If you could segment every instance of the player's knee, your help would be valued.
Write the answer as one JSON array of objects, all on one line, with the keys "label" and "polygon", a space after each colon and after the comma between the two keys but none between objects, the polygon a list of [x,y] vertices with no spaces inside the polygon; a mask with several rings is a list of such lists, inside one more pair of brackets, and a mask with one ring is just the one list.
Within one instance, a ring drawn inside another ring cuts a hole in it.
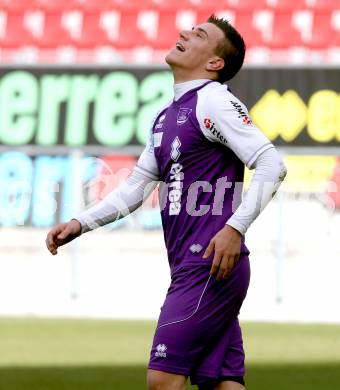
[{"label": "player's knee", "polygon": [[181,376],[153,370],[148,370],[147,379],[147,384],[148,390],[186,390],[185,382],[185,378]]},{"label": "player's knee", "polygon": [[166,387],[168,383],[166,376],[161,372],[152,370],[148,370],[147,379],[147,384],[148,390],[161,390],[166,389]]}]

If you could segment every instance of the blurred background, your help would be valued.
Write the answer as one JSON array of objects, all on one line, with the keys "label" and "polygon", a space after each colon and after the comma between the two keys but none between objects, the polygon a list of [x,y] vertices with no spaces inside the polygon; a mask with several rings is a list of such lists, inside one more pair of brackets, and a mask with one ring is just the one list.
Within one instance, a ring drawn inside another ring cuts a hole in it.
[{"label": "blurred background", "polygon": [[[288,166],[288,175],[279,193],[248,231],[247,244],[251,252],[252,276],[251,285],[240,315],[245,331],[245,347],[248,353],[249,389],[340,389],[340,193],[340,0],[0,0],[0,389],[125,389],[144,388],[144,373],[153,329],[170,280],[157,202],[157,191],[139,211],[121,221],[87,234],[60,250],[56,258],[48,254],[44,242],[47,232],[56,223],[69,221],[80,210],[97,202],[126,178],[144,147],[153,117],[159,108],[172,97],[173,79],[163,57],[175,43],[179,32],[205,20],[213,13],[230,21],[244,36],[247,46],[245,67],[229,84],[234,94],[246,104],[253,120],[278,148]],[[252,175],[246,171],[246,184]]]}]

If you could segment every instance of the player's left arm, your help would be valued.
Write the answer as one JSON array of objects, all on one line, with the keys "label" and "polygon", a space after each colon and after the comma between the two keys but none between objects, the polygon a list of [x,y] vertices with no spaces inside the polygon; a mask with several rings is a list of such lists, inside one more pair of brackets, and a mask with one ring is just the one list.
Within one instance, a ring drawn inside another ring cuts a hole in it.
[{"label": "player's left arm", "polygon": [[[221,142],[231,149],[249,169],[256,169],[248,190],[239,206],[223,228],[212,238],[203,256],[205,259],[214,253],[214,257],[211,272],[219,280],[227,277],[239,258],[241,247],[241,239],[249,227],[273,197],[287,173],[286,168],[281,157],[275,148],[265,135],[252,123],[247,110],[245,106],[231,94],[222,89],[213,103],[211,99],[207,101],[202,112],[209,117],[199,119],[202,123],[201,128],[207,138],[213,142]],[[204,119],[209,119],[214,125],[216,131],[204,126]]]}]

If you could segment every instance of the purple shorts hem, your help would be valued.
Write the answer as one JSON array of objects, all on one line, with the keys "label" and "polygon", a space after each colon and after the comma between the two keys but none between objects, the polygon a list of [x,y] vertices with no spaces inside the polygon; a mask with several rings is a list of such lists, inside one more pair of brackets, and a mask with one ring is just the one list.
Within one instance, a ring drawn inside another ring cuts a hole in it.
[{"label": "purple shorts hem", "polygon": [[195,372],[192,376],[191,374],[190,379],[191,385],[195,385],[199,386],[207,381],[214,381],[218,380],[223,377],[244,377],[244,373],[243,373],[239,371],[235,371],[231,372],[232,371],[226,371],[222,373],[200,372]]},{"label": "purple shorts hem", "polygon": [[[237,377],[241,376],[242,377],[246,374],[242,371],[223,371],[222,373],[212,372],[201,371],[190,374],[190,369],[185,369],[182,367],[178,367],[153,364],[149,364],[148,367],[150,369],[154,369],[154,370],[166,372],[179,375],[189,376],[193,378],[202,378],[217,379],[224,376],[229,377],[227,376],[233,377],[233,376]],[[195,382],[192,381],[193,385]]]},{"label": "purple shorts hem", "polygon": [[224,371],[221,373],[213,372],[215,373],[209,372],[204,372],[200,371],[194,373],[193,376],[198,377],[204,377],[213,379],[217,379],[221,377],[228,376],[234,376],[236,377],[245,375],[245,373],[241,371]]},{"label": "purple shorts hem", "polygon": [[159,365],[151,363],[148,365],[148,369],[152,369],[156,370],[170,373],[180,375],[189,376],[190,372],[189,368],[188,370],[187,370],[182,367],[175,367],[173,366],[171,367],[163,365]]}]

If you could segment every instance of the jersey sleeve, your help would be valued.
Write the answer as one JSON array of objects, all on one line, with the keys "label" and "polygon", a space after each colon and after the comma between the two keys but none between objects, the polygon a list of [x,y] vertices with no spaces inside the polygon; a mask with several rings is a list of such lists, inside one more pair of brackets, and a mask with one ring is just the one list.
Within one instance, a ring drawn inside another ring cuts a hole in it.
[{"label": "jersey sleeve", "polygon": [[274,146],[262,132],[262,131],[253,124],[249,116],[248,111],[244,104],[237,99],[224,85],[218,85],[214,90],[202,91],[203,93],[198,96],[197,109],[197,116],[201,130],[207,139],[213,142],[219,142],[230,148],[247,167],[251,169],[257,157],[266,150]]},{"label": "jersey sleeve", "polygon": [[146,145],[137,162],[135,169],[146,176],[153,180],[158,180],[159,176],[159,170],[157,161],[154,152],[154,139],[153,134],[150,130],[150,134]]}]

